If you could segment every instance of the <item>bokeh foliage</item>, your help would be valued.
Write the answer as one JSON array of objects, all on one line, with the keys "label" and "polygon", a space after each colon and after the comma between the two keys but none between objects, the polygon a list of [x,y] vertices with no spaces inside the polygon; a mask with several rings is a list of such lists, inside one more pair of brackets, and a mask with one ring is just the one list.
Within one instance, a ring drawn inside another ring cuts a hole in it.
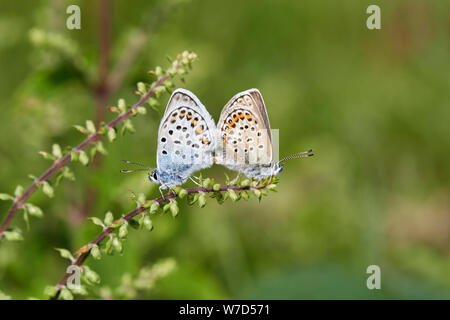
[{"label": "bokeh foliage", "polygon": [[[102,286],[113,288],[121,286],[124,273],[138,277],[141,268],[169,258],[176,261],[176,267],[149,290],[138,291],[139,298],[450,298],[450,199],[449,195],[450,169],[450,92],[449,88],[450,52],[449,2],[436,0],[344,1],[209,1],[193,0],[179,6],[148,33],[149,43],[129,72],[122,87],[110,100],[111,105],[121,96],[131,103],[138,99],[131,92],[138,81],[145,80],[147,70],[164,62],[167,56],[186,50],[195,50],[199,58],[184,87],[195,92],[216,120],[225,102],[237,92],[253,87],[259,88],[265,99],[272,127],[280,129],[280,156],[313,148],[317,157],[289,162],[280,177],[279,191],[260,202],[228,202],[220,206],[210,200],[204,209],[182,205],[177,219],[162,214],[154,220],[155,229],[151,232],[130,232],[123,256],[118,255],[87,263],[102,276]],[[29,41],[30,30],[37,28],[61,33],[73,41],[90,74],[96,76],[98,57],[98,1],[3,1],[0,5],[0,97],[2,104],[0,135],[0,191],[12,193],[16,184],[29,185],[28,174],[38,175],[49,166],[36,152],[51,149],[52,143],[74,146],[84,138],[71,126],[95,117],[95,100],[84,84],[86,79],[59,54],[35,48]],[[77,178],[75,182],[64,181],[50,200],[38,192],[30,199],[44,210],[45,218],[32,220],[23,242],[2,242],[0,246],[0,290],[14,298],[43,297],[42,288],[58,281],[67,265],[53,248],[61,247],[75,250],[92,239],[99,230],[85,219],[90,216],[102,217],[108,209],[119,215],[133,208],[129,190],[156,197],[159,192],[144,174],[124,175],[119,173],[122,157],[155,166],[156,134],[162,112],[151,111],[135,120],[136,134],[118,138],[98,168],[72,166]],[[117,60],[133,30],[141,25],[144,19],[152,19],[155,1],[114,1],[112,20],[113,61]],[[73,32],[65,29],[65,7],[78,2],[82,11],[82,30]],[[365,288],[366,268],[373,263],[382,268],[382,291],[370,291]],[[382,30],[369,31],[365,25],[367,5],[378,3],[382,11]],[[95,194],[95,202],[88,213],[82,211],[89,189]],[[204,175],[222,179],[224,169],[217,166],[205,171]],[[7,212],[9,203],[1,202],[0,217]],[[26,229],[19,214],[13,223]]]}]

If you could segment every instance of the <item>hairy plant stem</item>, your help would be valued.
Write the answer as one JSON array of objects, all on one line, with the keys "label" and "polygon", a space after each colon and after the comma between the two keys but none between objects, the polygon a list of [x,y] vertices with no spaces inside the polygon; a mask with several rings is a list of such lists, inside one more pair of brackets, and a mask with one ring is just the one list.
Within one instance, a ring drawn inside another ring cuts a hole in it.
[{"label": "hairy plant stem", "polygon": [[[22,208],[27,200],[38,188],[41,185],[64,167],[71,159],[71,153],[77,153],[102,139],[102,135],[97,132],[89,135],[86,139],[64,156],[54,161],[53,165],[49,168],[36,180],[28,187],[22,195],[15,198],[12,205],[0,227],[0,240],[4,235],[4,234],[18,210]],[[118,124],[126,119],[135,112],[135,109],[145,104],[151,95],[155,93],[156,89],[164,83],[169,78],[169,74],[165,74],[157,80],[151,88],[141,97],[139,101],[128,110],[120,114],[114,119],[104,126],[105,131],[106,130],[113,128]]]},{"label": "hairy plant stem", "polygon": [[[81,254],[70,265],[81,266],[89,256],[90,254],[91,247],[100,244],[102,240],[106,238],[117,229],[113,227],[106,227],[94,240],[80,248],[76,253]],[[121,221],[128,221],[147,210],[144,206],[151,201],[147,199],[146,203],[139,206],[118,220],[113,223],[117,224]],[[221,192],[230,190],[241,191],[253,189],[263,189],[268,185],[252,186],[244,186],[246,187],[227,185],[221,187],[219,191]],[[66,272],[62,278],[56,286],[57,292],[51,299],[58,299],[61,289],[66,285],[71,274]],[[218,192],[211,187],[197,187],[199,188],[186,189],[188,195],[189,194],[203,192],[207,193]],[[170,192],[163,197],[152,200],[158,203],[162,203],[168,200],[176,198],[177,194]]]}]

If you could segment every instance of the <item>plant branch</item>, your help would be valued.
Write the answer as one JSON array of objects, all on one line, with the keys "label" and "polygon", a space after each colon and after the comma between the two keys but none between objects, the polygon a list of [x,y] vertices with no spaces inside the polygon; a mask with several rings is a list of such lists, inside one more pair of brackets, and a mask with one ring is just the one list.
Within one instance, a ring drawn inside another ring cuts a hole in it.
[{"label": "plant branch", "polygon": [[[76,253],[81,254],[70,265],[81,266],[90,255],[91,246],[97,245],[117,229],[113,227],[106,227],[94,240],[80,248]],[[222,192],[230,190],[240,191],[251,190],[258,190],[266,188],[268,185],[250,186],[242,186],[224,185],[226,186],[221,186],[219,190],[214,190],[213,187],[197,187],[199,188],[186,189],[187,194],[192,194],[202,192],[206,193],[217,192]],[[124,221],[128,221],[147,210],[146,206],[151,200],[147,200],[146,202],[113,223],[117,224]],[[66,272],[62,278],[56,286],[57,292],[51,299],[57,299],[62,288],[66,285],[71,274]],[[159,204],[171,199],[178,197],[178,195],[172,192],[171,192],[162,197],[160,197],[152,201],[159,203]]]},{"label": "plant branch", "polygon": [[[28,187],[22,195],[15,198],[13,204],[9,210],[5,219],[0,227],[0,240],[4,235],[4,234],[18,210],[22,208],[27,200],[37,189],[41,185],[64,167],[71,159],[71,153],[77,153],[89,146],[101,140],[102,136],[98,131],[95,133],[91,134],[82,142],[63,157],[54,161],[53,165],[49,168],[37,179]],[[161,76],[145,94],[141,97],[139,101],[128,110],[120,114],[114,119],[104,126],[103,128],[107,130],[113,128],[118,124],[126,119],[135,112],[135,109],[145,104],[149,97],[155,93],[156,89],[160,86],[171,76],[168,72],[165,75]]]}]

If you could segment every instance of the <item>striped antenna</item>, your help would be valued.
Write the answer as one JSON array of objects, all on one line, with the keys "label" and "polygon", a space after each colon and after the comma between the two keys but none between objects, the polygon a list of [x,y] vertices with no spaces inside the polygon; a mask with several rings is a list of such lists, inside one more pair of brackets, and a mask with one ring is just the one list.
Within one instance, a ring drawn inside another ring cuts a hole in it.
[{"label": "striped antenna", "polygon": [[313,151],[311,148],[310,150],[303,152],[298,153],[288,156],[284,158],[279,161],[278,160],[278,164],[280,164],[286,161],[293,159],[308,157],[310,157],[314,155],[312,152]]}]

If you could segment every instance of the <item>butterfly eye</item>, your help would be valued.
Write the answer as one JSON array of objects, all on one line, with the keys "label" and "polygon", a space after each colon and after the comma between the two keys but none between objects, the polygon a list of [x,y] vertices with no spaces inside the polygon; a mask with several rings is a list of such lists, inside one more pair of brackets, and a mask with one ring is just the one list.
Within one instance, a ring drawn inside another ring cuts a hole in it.
[{"label": "butterfly eye", "polygon": [[157,179],[157,175],[156,171],[157,170],[153,171],[152,176],[154,180],[159,180]]}]

